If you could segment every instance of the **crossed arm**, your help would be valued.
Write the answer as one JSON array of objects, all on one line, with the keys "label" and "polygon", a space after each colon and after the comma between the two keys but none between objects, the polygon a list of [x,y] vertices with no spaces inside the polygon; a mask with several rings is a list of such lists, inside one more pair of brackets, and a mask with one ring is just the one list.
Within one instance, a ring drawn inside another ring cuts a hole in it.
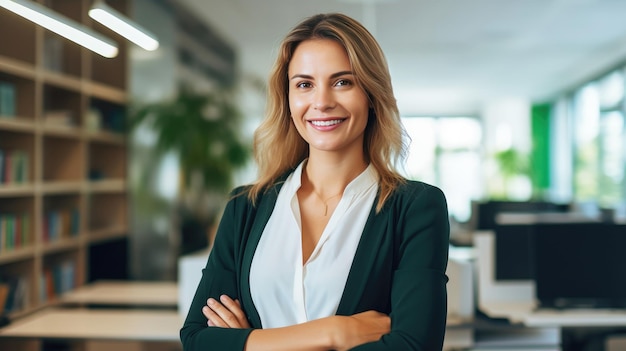
[{"label": "crossed arm", "polygon": [[[333,316],[283,328],[261,329],[256,329],[251,332],[246,343],[245,351],[265,351],[298,350],[305,351],[348,350],[358,345],[377,340],[383,335],[390,331],[390,319],[387,315],[374,311],[368,311],[350,316]],[[220,295],[220,302],[210,297],[201,312],[208,318],[208,327],[235,328],[250,328],[247,318],[240,305],[238,300],[234,300],[226,295]]]}]

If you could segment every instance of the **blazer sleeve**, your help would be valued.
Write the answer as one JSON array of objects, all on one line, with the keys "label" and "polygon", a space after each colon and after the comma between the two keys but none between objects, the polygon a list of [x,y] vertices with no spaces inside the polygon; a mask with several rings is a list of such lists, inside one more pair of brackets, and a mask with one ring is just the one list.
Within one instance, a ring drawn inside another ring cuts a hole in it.
[{"label": "blazer sleeve", "polygon": [[439,188],[420,183],[423,187],[416,187],[404,194],[400,206],[395,235],[399,235],[399,241],[396,245],[397,262],[393,273],[391,291],[391,332],[376,342],[361,345],[352,349],[360,351],[381,350],[409,350],[432,351],[442,349],[447,315],[447,295],[446,286],[448,279],[445,273],[448,259],[449,241],[449,222],[446,198]]},{"label": "blazer sleeve", "polygon": [[209,297],[219,299],[220,294],[226,294],[233,298],[239,298],[237,284],[235,247],[239,244],[235,242],[240,237],[237,233],[236,223],[241,220],[236,201],[245,201],[245,194],[228,202],[225,209],[217,231],[213,246],[206,265],[202,272],[202,276],[196,291],[186,318],[180,332],[181,342],[185,351],[227,351],[244,350],[246,341],[252,329],[242,329],[211,327],[207,326],[207,319],[203,314],[201,310]]}]

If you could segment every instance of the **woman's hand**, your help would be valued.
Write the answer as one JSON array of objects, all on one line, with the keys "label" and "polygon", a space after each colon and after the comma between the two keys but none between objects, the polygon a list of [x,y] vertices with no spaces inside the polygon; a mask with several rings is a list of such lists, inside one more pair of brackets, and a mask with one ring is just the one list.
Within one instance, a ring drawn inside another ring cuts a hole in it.
[{"label": "woman's hand", "polygon": [[336,329],[337,331],[333,339],[337,351],[347,350],[359,345],[379,340],[384,335],[390,332],[391,320],[388,315],[375,311],[367,311],[349,316],[341,317]]},{"label": "woman's hand", "polygon": [[210,297],[207,301],[207,305],[203,307],[202,312],[208,320],[207,323],[210,326],[214,326],[226,328],[250,328],[247,318],[241,307],[240,302],[232,299],[226,295],[220,295],[220,302]]},{"label": "woman's hand", "polygon": [[[348,316],[334,316],[310,322],[315,332],[311,333],[312,328],[305,328],[308,323],[285,328],[266,330],[275,334],[269,335],[260,342],[262,344],[273,345],[280,336],[293,340],[292,344],[296,345],[308,336],[319,341],[319,331],[323,329],[328,330],[333,349],[339,351],[348,350],[359,345],[379,340],[382,336],[390,332],[391,321],[388,315],[375,311],[368,311]],[[226,295],[220,295],[220,302],[210,297],[207,301],[207,305],[203,307],[202,312],[208,320],[207,324],[211,327],[236,328],[251,328],[238,300],[234,300]],[[299,333],[291,330],[293,327],[308,331]],[[280,334],[282,329],[285,333]],[[289,344],[285,339],[283,342]],[[255,330],[261,332],[265,330]]]}]

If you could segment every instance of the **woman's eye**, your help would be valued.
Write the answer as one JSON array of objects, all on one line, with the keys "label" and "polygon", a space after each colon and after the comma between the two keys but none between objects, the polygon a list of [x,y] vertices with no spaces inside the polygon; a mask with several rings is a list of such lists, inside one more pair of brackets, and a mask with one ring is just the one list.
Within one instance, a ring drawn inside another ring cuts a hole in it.
[{"label": "woman's eye", "polygon": [[311,84],[308,82],[299,82],[301,83],[297,83],[296,86],[298,88],[307,88],[311,87]]},{"label": "woman's eye", "polygon": [[347,86],[351,85],[351,81],[345,79],[341,79],[336,82],[336,86]]}]

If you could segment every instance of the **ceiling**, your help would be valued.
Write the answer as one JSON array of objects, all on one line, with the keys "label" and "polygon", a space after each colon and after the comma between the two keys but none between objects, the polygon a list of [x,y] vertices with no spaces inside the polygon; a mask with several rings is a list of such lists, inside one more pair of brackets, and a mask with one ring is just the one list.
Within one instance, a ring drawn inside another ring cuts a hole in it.
[{"label": "ceiling", "polygon": [[584,81],[595,77],[626,59],[626,1],[622,0],[315,0],[178,0],[202,18],[238,49],[241,72],[266,79],[278,45],[284,35],[303,18],[322,12],[342,12],[364,23],[375,35],[387,55],[396,96],[403,115],[447,114],[477,114],[485,104],[498,99],[521,98],[536,102],[543,102]]}]

